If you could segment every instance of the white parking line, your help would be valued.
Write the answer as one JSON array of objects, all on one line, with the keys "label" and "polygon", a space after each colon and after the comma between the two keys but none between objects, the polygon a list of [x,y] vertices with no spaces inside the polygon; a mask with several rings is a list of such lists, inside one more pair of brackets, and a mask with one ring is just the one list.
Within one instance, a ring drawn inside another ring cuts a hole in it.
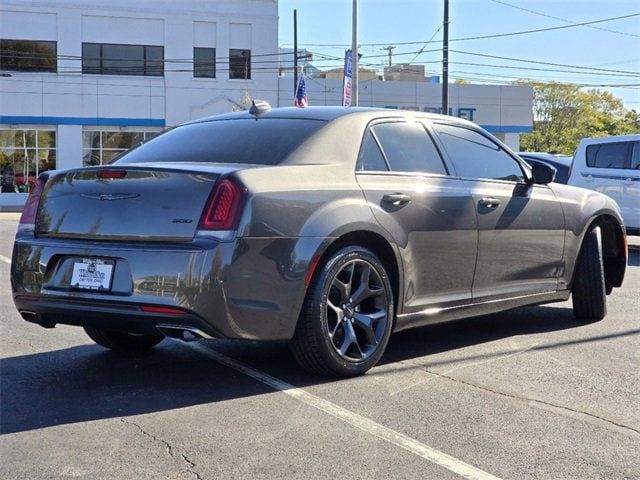
[{"label": "white parking line", "polygon": [[282,380],[260,371],[209,348],[200,343],[185,344],[194,350],[211,358],[219,363],[242,373],[305,404],[331,415],[364,431],[442,467],[465,478],[475,480],[499,480],[497,477],[420,442],[401,433],[395,431],[376,422],[294,386]]},{"label": "white parking line", "polygon": [[0,254],[0,261],[1,261],[9,265],[11,265],[11,259]]}]

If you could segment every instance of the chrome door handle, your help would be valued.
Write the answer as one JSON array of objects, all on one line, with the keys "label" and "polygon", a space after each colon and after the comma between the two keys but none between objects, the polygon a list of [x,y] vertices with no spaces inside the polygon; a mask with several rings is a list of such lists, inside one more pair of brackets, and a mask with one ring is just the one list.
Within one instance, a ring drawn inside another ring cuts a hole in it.
[{"label": "chrome door handle", "polygon": [[496,198],[490,197],[485,197],[479,200],[479,205],[484,207],[491,208],[495,208],[499,206],[500,204],[500,200]]},{"label": "chrome door handle", "polygon": [[401,193],[395,193],[393,194],[385,194],[382,199],[383,203],[391,204],[396,205],[403,205],[408,204],[411,200],[411,196]]}]

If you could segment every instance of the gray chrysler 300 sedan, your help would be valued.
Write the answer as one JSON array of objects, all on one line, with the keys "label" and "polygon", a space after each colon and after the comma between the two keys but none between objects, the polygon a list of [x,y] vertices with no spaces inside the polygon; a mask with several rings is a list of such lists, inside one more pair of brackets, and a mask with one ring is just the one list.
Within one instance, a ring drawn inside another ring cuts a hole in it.
[{"label": "gray chrysler 300 sedan", "polygon": [[290,341],[294,355],[304,367],[323,374],[345,376],[363,374],[381,358],[392,331],[535,304],[566,300],[572,294],[575,317],[583,322],[601,319],[606,315],[606,295],[623,282],[627,254],[626,239],[618,206],[611,199],[595,192],[553,183],[554,170],[545,164],[531,167],[476,124],[451,117],[382,109],[340,108],[273,109],[260,103],[249,111],[207,118],[176,127],[127,152],[112,165],[43,173],[29,197],[17,231],[12,266],[13,300],[24,319],[50,328],[59,323],[82,326],[96,343],[115,350],[131,351],[151,348],[167,336],[185,340],[204,337]]}]

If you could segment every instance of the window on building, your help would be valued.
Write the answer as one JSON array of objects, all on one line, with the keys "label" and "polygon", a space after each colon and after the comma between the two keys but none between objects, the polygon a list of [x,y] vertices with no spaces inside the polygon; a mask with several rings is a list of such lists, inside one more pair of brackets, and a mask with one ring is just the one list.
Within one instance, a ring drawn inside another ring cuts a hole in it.
[{"label": "window on building", "polygon": [[51,72],[55,73],[57,70],[57,42],[53,41],[40,41],[22,40],[0,39],[0,70],[13,71],[38,72]]},{"label": "window on building", "polygon": [[453,163],[458,174],[462,177],[472,179],[487,179],[511,181],[518,182],[524,180],[524,174],[518,162],[495,143],[479,133],[470,129],[448,125],[435,125],[434,127],[449,157]]},{"label": "window on building", "polygon": [[205,78],[215,78],[216,74],[216,48],[210,48],[194,47],[193,56],[193,69],[194,77]]},{"label": "window on building", "polygon": [[87,74],[154,76],[164,76],[164,47],[160,46],[138,45],[110,44],[82,43],[82,73]]},{"label": "window on building", "polygon": [[609,143],[595,144],[586,147],[586,154],[587,166],[595,168],[622,169],[628,168],[630,151],[633,144],[632,142],[607,142]]},{"label": "window on building", "polygon": [[438,152],[429,135],[422,124],[410,122],[396,122],[375,125],[372,130],[379,142],[392,171],[403,172],[419,172],[446,175],[447,171]]},{"label": "window on building", "polygon": [[117,156],[134,146],[150,139],[157,135],[159,131],[120,131],[98,130],[85,130],[83,133],[83,166],[94,166],[112,163]]},{"label": "window on building", "polygon": [[229,49],[229,79],[251,79],[251,50],[247,49]]},{"label": "window on building", "polygon": [[0,193],[25,193],[30,191],[40,173],[56,168],[56,133],[54,128],[48,129],[0,129],[0,170],[1,180]]}]

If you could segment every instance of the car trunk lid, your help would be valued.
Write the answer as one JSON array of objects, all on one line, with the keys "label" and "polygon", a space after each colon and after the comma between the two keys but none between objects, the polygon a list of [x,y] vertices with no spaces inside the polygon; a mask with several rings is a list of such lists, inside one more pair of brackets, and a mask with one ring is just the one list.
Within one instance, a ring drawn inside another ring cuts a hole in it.
[{"label": "car trunk lid", "polygon": [[40,236],[105,240],[156,241],[189,241],[194,237],[205,205],[217,178],[238,168],[212,164],[176,164],[113,165],[105,167],[74,169],[52,176],[46,183],[36,220],[35,233]]}]

